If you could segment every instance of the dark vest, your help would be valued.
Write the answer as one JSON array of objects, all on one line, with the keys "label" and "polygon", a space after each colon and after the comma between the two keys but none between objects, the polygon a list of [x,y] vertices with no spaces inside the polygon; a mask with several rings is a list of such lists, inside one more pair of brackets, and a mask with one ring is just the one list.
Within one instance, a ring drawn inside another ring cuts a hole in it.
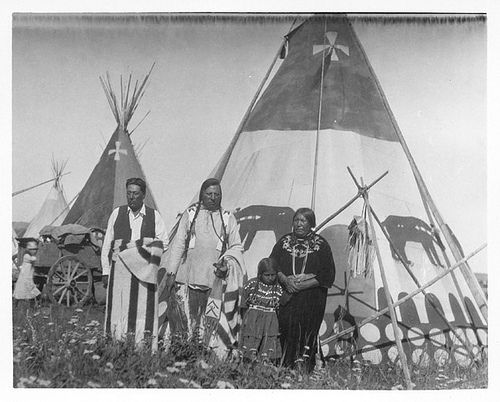
[{"label": "dark vest", "polygon": [[[117,218],[114,224],[114,239],[121,239],[127,242],[131,239],[131,231],[128,214],[128,205],[124,205],[119,207]],[[142,222],[140,238],[148,237],[153,238],[155,237],[155,210],[146,206],[145,209],[146,212]]]}]

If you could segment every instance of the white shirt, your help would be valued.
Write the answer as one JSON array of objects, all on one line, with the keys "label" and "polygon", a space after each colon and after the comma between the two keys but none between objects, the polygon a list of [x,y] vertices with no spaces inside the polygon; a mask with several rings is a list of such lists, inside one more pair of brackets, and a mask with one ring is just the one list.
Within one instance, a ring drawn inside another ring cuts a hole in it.
[{"label": "white shirt", "polygon": [[[112,241],[114,240],[114,226],[118,215],[119,207],[113,210],[108,221],[108,224],[101,251],[101,257],[102,275],[109,275],[110,271],[110,265],[108,255],[111,248]],[[141,237],[141,227],[146,211],[144,203],[137,215],[135,215],[129,207],[127,209],[131,231],[131,241],[139,240]],[[156,238],[162,240],[165,248],[168,243],[168,234],[164,222],[159,213],[155,209],[155,232]]]}]

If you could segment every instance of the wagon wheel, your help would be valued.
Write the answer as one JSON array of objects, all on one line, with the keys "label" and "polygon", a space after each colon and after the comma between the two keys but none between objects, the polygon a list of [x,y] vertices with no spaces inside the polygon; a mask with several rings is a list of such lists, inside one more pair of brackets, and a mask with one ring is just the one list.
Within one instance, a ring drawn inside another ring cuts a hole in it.
[{"label": "wagon wheel", "polygon": [[58,304],[75,307],[84,305],[90,298],[92,294],[92,275],[91,271],[84,263],[79,260],[77,256],[69,255],[62,257],[55,262],[48,273],[47,288],[47,293],[51,301]]}]

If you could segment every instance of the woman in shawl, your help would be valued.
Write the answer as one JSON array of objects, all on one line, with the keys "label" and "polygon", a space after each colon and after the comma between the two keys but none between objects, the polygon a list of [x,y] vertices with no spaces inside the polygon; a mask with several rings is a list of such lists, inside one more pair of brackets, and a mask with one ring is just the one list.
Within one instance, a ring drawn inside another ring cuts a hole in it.
[{"label": "woman in shawl", "polygon": [[[205,180],[201,187],[198,202],[187,208],[180,219],[174,239],[173,239],[161,265],[166,268],[167,275],[165,292],[175,291],[180,303],[184,308],[182,323],[170,323],[176,328],[187,329],[190,334],[197,333],[201,336],[203,332],[205,314],[209,297],[219,297],[227,302],[222,295],[215,296],[211,293],[214,283],[218,283],[216,279],[216,270],[218,275],[226,280],[226,297],[228,289],[236,287],[234,303],[236,310],[239,290],[242,286],[244,268],[242,258],[242,248],[239,232],[239,227],[233,214],[221,207],[222,192],[220,182],[214,178]],[[239,326],[239,322],[232,323],[237,317],[232,316],[227,319],[229,328]]]},{"label": "woman in shawl", "polygon": [[312,231],[316,224],[314,212],[308,208],[301,208],[296,211],[293,220],[293,231],[280,239],[274,247],[270,256],[278,262],[279,267],[278,280],[286,291],[278,312],[281,345],[283,353],[283,365],[293,367],[297,364],[304,364],[306,369],[310,371],[315,367],[315,356],[318,345],[318,334],[326,306],[327,290],[333,284],[335,276],[335,266],[331,250],[327,240]]}]

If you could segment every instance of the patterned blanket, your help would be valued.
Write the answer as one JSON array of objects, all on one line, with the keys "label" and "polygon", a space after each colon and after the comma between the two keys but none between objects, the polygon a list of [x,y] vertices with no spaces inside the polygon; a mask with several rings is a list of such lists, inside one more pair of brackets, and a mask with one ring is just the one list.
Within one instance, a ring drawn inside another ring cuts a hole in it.
[{"label": "patterned blanket", "polygon": [[112,260],[107,292],[107,302],[105,320],[105,332],[116,339],[122,339],[128,334],[134,336],[137,344],[151,337],[153,351],[157,349],[158,322],[158,295],[157,288],[158,268],[163,248],[163,243],[157,239],[146,238],[136,241],[126,242],[119,240],[114,241]]},{"label": "patterned blanket", "polygon": [[[215,312],[207,306],[207,314],[213,317],[219,316],[219,321],[210,340],[210,346],[221,358],[226,356],[237,344],[241,323],[241,318],[239,310],[243,293],[244,273],[244,267],[240,252],[228,250],[225,255],[228,267],[228,275],[223,281],[222,296],[210,294],[209,300],[221,300],[220,312]],[[186,298],[187,286],[183,285],[171,292],[164,288],[160,293],[159,298],[159,334],[160,338],[172,332],[178,331],[190,333],[189,314],[186,314],[187,308],[187,302]],[[158,281],[161,282],[165,274],[165,269],[161,268],[158,275]]]}]

